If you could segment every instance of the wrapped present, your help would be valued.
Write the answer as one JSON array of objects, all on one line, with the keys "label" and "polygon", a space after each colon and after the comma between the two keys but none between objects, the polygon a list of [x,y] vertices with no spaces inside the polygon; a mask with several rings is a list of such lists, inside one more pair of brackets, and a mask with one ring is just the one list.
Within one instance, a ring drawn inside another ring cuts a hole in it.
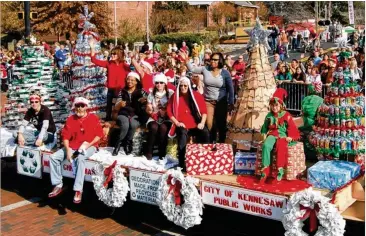
[{"label": "wrapped present", "polygon": [[364,171],[365,171],[365,154],[358,154],[360,155],[356,155],[354,159],[355,162],[361,166],[361,170]]},{"label": "wrapped present", "polygon": [[[304,147],[302,142],[296,142],[294,145],[288,146],[288,161],[287,165],[283,179],[290,180],[294,180],[299,178],[303,174],[306,169],[305,158]],[[262,163],[262,145],[258,146],[256,163],[255,174],[259,176],[261,175]],[[278,171],[276,164],[276,151],[275,148],[272,152],[271,165],[271,176],[276,179]]]},{"label": "wrapped present", "polygon": [[235,154],[234,163],[234,173],[237,174],[241,174],[254,175],[255,169],[256,157],[256,153],[254,152],[238,152]]},{"label": "wrapped present", "polygon": [[234,160],[232,146],[229,144],[220,143],[218,144],[187,144],[185,160],[187,172],[188,175],[214,175],[233,174],[233,164],[234,166],[233,158]]},{"label": "wrapped present", "polygon": [[360,174],[360,167],[357,163],[345,161],[320,161],[308,169],[308,183],[312,184],[315,188],[326,189],[333,191],[338,188],[346,184],[354,178]]}]

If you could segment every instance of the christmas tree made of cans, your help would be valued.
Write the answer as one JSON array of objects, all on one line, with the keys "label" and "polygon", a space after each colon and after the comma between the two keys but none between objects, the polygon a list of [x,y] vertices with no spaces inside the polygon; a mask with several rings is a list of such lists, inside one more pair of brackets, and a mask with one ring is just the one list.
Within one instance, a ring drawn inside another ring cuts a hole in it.
[{"label": "christmas tree made of cans", "polygon": [[71,91],[70,100],[72,101],[77,97],[82,96],[90,100],[90,106],[89,111],[97,113],[100,118],[105,118],[105,113],[107,89],[105,85],[106,81],[106,72],[104,68],[96,66],[91,62],[91,58],[89,40],[92,39],[96,42],[95,47],[96,58],[103,60],[103,55],[101,55],[100,38],[96,32],[96,28],[94,24],[90,23],[90,19],[94,16],[94,12],[88,13],[88,6],[84,6],[84,14],[80,16],[78,27],[81,31],[78,36],[74,53],[74,58],[72,68],[73,76],[72,74],[73,84]]},{"label": "christmas tree made of cans", "polygon": [[5,106],[5,116],[2,117],[2,122],[4,126],[10,129],[17,129],[21,123],[24,116],[29,107],[29,96],[34,91],[40,92],[42,96],[42,104],[47,106],[52,112],[55,123],[63,123],[69,114],[67,100],[63,98],[69,94],[69,93],[64,84],[60,83],[58,73],[54,68],[53,64],[53,60],[45,56],[43,46],[38,46],[26,45],[21,47],[22,59],[16,62],[13,68],[13,75],[10,83]]},{"label": "christmas tree made of cans", "polygon": [[333,81],[325,99],[323,104],[318,108],[316,124],[309,136],[309,142],[317,149],[319,159],[347,159],[352,157],[356,160],[362,160],[365,150],[365,100],[361,87],[356,81],[354,81],[348,68],[344,70],[341,66],[333,75]]}]

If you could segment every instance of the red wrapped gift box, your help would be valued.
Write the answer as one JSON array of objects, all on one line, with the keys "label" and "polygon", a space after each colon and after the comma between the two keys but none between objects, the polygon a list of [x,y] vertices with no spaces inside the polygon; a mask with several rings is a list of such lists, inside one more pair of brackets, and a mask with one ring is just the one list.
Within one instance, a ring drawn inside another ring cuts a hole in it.
[{"label": "red wrapped gift box", "polygon": [[[285,170],[285,174],[283,179],[290,180],[294,180],[299,178],[303,173],[306,169],[305,158],[303,143],[298,141],[295,145],[291,146],[288,147],[288,156],[289,156],[287,168]],[[262,145],[258,146],[257,154],[256,167],[255,174],[259,176],[260,174],[261,176],[262,162]],[[275,163],[276,159],[275,151],[276,150],[272,151],[271,170],[272,177],[275,178],[277,177],[277,168]]]},{"label": "red wrapped gift box", "polygon": [[233,174],[234,161],[233,150],[231,144],[225,144],[221,143],[219,144],[188,144],[186,148],[186,155],[185,159],[187,174],[190,175],[222,175]]}]

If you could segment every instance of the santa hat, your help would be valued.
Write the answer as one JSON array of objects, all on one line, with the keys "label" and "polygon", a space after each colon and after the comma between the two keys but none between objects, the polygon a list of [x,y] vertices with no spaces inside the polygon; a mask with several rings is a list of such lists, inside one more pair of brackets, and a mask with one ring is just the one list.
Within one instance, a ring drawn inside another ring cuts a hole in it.
[{"label": "santa hat", "polygon": [[277,88],[270,101],[270,104],[276,103],[280,103],[281,105],[285,106],[284,101],[285,97],[286,99],[288,95],[286,90],[282,88]]},{"label": "santa hat", "polygon": [[79,97],[75,98],[75,99],[73,103],[72,109],[75,109],[75,105],[78,104],[85,104],[87,108],[88,106],[89,108],[89,102],[90,104],[89,100],[83,97]]},{"label": "santa hat", "polygon": [[163,73],[159,73],[155,75],[154,74],[153,80],[154,84],[158,82],[162,82],[166,84],[167,84],[167,78]]},{"label": "santa hat", "polygon": [[150,74],[153,70],[153,68],[150,63],[149,63],[145,61],[141,60],[140,64],[141,62],[141,66],[142,65],[146,67],[150,70]]},{"label": "santa hat", "polygon": [[[179,89],[181,84],[184,83],[188,84],[188,87],[190,95],[199,114],[201,116],[200,110],[194,95],[192,88],[190,79],[186,77],[181,77],[178,83],[177,89],[173,96],[173,115],[176,119],[178,117],[179,103],[179,99],[180,89]],[[170,138],[174,138],[176,135],[176,131],[175,133],[176,128],[175,124],[173,124],[168,134],[169,139]]]},{"label": "santa hat", "polygon": [[140,77],[139,74],[138,74],[135,72],[129,72],[127,76],[128,78],[130,76],[135,78],[139,81],[140,81]]}]

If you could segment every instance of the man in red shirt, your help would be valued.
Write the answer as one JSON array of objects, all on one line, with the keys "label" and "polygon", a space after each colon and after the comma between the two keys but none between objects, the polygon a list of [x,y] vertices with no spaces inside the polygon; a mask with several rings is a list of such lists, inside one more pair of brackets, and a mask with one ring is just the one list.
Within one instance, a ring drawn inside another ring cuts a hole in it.
[{"label": "man in red shirt", "polygon": [[69,116],[61,133],[64,147],[50,156],[50,174],[52,185],[55,186],[53,190],[49,195],[50,198],[58,196],[63,190],[63,186],[61,170],[61,163],[67,158],[72,163],[75,180],[73,189],[75,192],[74,203],[81,203],[83,186],[85,174],[85,161],[96,152],[99,140],[103,137],[103,131],[98,117],[94,114],[86,112],[89,105],[89,101],[83,97],[79,97],[74,100],[73,107],[75,114]]}]

